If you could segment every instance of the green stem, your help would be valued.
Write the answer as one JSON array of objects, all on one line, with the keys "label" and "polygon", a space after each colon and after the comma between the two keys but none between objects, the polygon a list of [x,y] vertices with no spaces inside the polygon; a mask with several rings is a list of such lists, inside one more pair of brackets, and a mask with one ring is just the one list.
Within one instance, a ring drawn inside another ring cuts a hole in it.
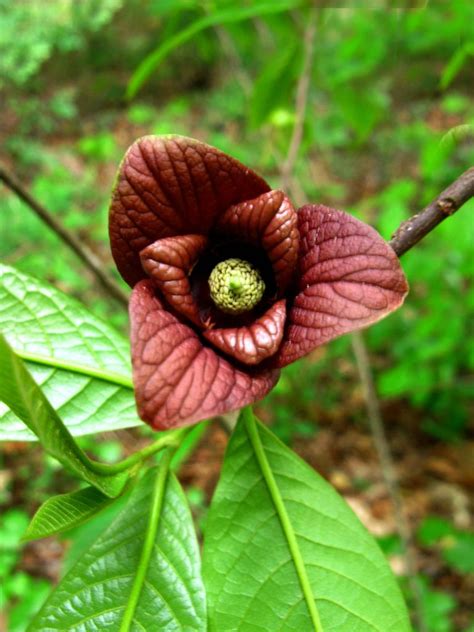
[{"label": "green stem", "polygon": [[290,551],[301,587],[315,632],[323,632],[322,626],[310,583],[295,533],[282,497],[266,455],[251,406],[241,410],[241,415],[250,441],[278,516]]},{"label": "green stem", "polygon": [[15,353],[24,360],[47,366],[65,370],[77,373],[132,389],[133,385],[132,378],[121,374],[99,368],[95,368],[64,360],[52,357],[29,353],[21,350],[15,349]]},{"label": "green stem", "polygon": [[193,453],[204,434],[208,429],[210,424],[209,420],[205,420],[194,426],[193,426],[180,442],[179,446],[173,456],[173,459],[171,465],[171,469],[175,472],[179,471],[181,466],[189,457]]},{"label": "green stem", "polygon": [[169,447],[165,452],[159,466],[155,482],[151,504],[149,520],[139,562],[132,586],[131,592],[124,613],[120,628],[120,632],[128,632],[131,628],[132,622],[149,565],[151,556],[155,542],[159,525],[170,465],[174,450]]},{"label": "green stem", "polygon": [[124,471],[128,469],[166,447],[170,446],[177,447],[184,435],[189,431],[185,428],[168,433],[141,450],[136,452],[118,463],[114,464],[104,464],[93,461],[89,461],[90,468],[102,475],[113,475]]}]

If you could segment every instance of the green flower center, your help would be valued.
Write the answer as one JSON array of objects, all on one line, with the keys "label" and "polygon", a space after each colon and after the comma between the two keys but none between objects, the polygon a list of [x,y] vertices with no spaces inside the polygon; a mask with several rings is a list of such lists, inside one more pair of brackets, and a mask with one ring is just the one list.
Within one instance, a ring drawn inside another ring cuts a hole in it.
[{"label": "green flower center", "polygon": [[258,270],[249,262],[236,258],[231,258],[217,264],[212,271],[208,279],[211,297],[217,307],[222,311],[229,314],[237,315],[251,310],[260,302],[265,290],[265,284]]}]

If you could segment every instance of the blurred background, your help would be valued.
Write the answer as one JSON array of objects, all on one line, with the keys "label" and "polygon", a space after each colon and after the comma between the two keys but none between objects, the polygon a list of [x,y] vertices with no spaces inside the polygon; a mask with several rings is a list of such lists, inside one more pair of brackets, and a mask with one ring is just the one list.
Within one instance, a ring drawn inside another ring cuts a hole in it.
[{"label": "blurred background", "polygon": [[[127,147],[140,135],[176,133],[201,139],[242,160],[278,189],[298,115],[296,96],[305,72],[305,29],[313,21],[315,31],[306,114],[290,184],[295,199],[343,208],[375,226],[387,240],[402,221],[422,208],[474,162],[474,4],[469,0],[430,3],[423,9],[390,9],[380,0],[370,10],[357,8],[361,3],[344,2],[345,9],[312,8],[300,0],[249,0],[238,5],[227,0],[0,0],[0,159],[50,212],[94,251],[117,281],[107,241],[107,206],[117,167]],[[401,260],[412,289],[404,307],[365,333],[384,420],[416,549],[416,572],[419,585],[418,606],[424,622],[419,632],[473,632],[474,544],[471,503],[474,484],[473,396],[473,204],[473,199]],[[349,336],[321,348],[285,370],[277,387],[256,409],[262,419],[343,494],[387,554],[412,607],[413,601],[396,521],[371,433]],[[6,630],[21,632],[61,574],[112,516],[104,512],[78,533],[20,546],[20,537],[37,506],[51,495],[73,490],[79,482],[33,444],[5,443],[0,472],[1,527],[0,578]],[[12,193],[0,184],[0,261],[55,285],[125,332],[127,328],[127,311],[105,293],[72,252]],[[180,471],[199,529],[205,529],[206,509],[216,483],[228,436],[217,424],[206,426],[196,451],[184,460]],[[148,442],[152,432],[142,428],[79,439],[82,446],[95,458],[113,462]]]}]

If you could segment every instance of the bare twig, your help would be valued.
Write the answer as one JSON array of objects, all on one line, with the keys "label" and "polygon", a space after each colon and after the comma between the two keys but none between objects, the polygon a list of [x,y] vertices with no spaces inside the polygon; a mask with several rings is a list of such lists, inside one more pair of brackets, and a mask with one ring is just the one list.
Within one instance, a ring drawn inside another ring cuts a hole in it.
[{"label": "bare twig", "polygon": [[[390,495],[394,509],[396,524],[404,549],[408,581],[413,598],[417,628],[422,632],[427,632],[422,609],[422,597],[416,576],[417,572],[414,547],[410,527],[403,508],[403,502],[388,441],[386,435],[366,344],[361,332],[355,332],[351,338],[358,371],[364,391],[368,420],[378,454],[385,483]],[[415,245],[442,221],[454,213],[474,195],[474,167],[465,172],[424,209],[402,224],[397,230],[389,243],[399,257]]]},{"label": "bare twig", "polygon": [[417,628],[420,632],[428,632],[424,619],[422,607],[422,597],[419,583],[417,579],[417,566],[415,556],[415,549],[409,523],[404,510],[402,497],[389,444],[386,435],[382,416],[373,376],[370,360],[365,342],[362,334],[359,330],[351,335],[351,341],[356,362],[358,373],[362,384],[369,425],[379,459],[384,481],[392,502],[397,529],[402,543],[406,566],[406,572],[408,581],[413,598],[415,621]]},{"label": "bare twig", "polygon": [[474,196],[474,166],[466,171],[424,209],[399,226],[389,243],[399,257],[411,248],[436,227],[441,222],[453,214],[465,203]]},{"label": "bare twig", "polygon": [[290,187],[291,177],[294,167],[303,135],[304,122],[308,98],[309,87],[314,53],[314,44],[316,28],[316,24],[318,13],[316,9],[310,9],[308,21],[304,36],[304,58],[302,71],[297,86],[295,110],[295,122],[288,152],[286,160],[281,170],[282,189],[287,189]]},{"label": "bare twig", "polygon": [[34,198],[14,175],[9,172],[3,165],[0,165],[0,180],[24,202],[45,224],[49,226],[68,247],[77,255],[110,295],[125,306],[128,304],[128,297],[116,281],[105,272],[105,264],[85,245],[70,231],[49,211]]}]

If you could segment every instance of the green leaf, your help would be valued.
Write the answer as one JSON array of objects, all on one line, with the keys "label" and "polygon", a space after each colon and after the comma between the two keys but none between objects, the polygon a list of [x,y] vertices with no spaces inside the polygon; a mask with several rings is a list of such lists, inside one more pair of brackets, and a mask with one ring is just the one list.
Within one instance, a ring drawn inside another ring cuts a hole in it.
[{"label": "green leaf", "polygon": [[351,510],[330,485],[256,420],[249,409],[245,409],[229,444],[220,481],[213,499],[206,525],[203,566],[203,574],[208,596],[210,630],[259,630],[365,632],[369,630],[384,632],[407,632],[411,629],[403,599],[388,565],[376,543]]},{"label": "green leaf", "polygon": [[[29,520],[28,514],[22,510],[16,509],[8,509],[10,510],[0,512],[0,585],[4,586],[7,579],[14,570],[20,556],[21,549],[20,546],[21,538],[27,527]],[[0,610],[3,609],[6,596],[0,590]]]},{"label": "green leaf", "polygon": [[128,630],[158,630],[162,631],[183,630],[206,631],[206,616],[205,595],[200,573],[199,551],[191,516],[185,497],[174,475],[168,474],[169,452],[157,468],[150,469],[136,486],[123,510],[109,527],[96,540],[58,586],[30,626],[29,630],[114,630],[124,632]]},{"label": "green leaf", "polygon": [[89,550],[91,543],[95,541],[110,525],[120,512],[128,501],[131,493],[128,487],[125,492],[116,498],[102,510],[89,519],[88,521],[69,531],[63,536],[68,540],[69,544],[62,565],[61,572],[63,578],[71,569],[84,555]]},{"label": "green leaf", "polygon": [[295,79],[295,69],[301,53],[301,48],[297,40],[282,48],[271,58],[260,74],[254,84],[250,101],[249,120],[250,128],[255,130],[265,123],[271,114],[284,104],[290,93],[292,85]]},{"label": "green leaf", "polygon": [[436,516],[428,516],[424,518],[417,531],[417,538],[423,546],[432,546],[438,542],[442,537],[451,536],[456,532],[454,525],[447,520]]},{"label": "green leaf", "polygon": [[195,21],[190,25],[164,41],[143,60],[133,74],[127,86],[126,97],[130,99],[134,98],[140,89],[163,60],[176,48],[184,44],[199,33],[210,27],[222,24],[237,22],[253,18],[258,16],[272,14],[293,9],[301,4],[301,0],[274,0],[270,2],[260,0],[251,6],[244,7],[232,6],[219,9]]},{"label": "green leaf", "polygon": [[32,540],[46,537],[66,531],[73,528],[86,521],[111,503],[112,500],[93,487],[87,487],[74,492],[53,496],[40,506],[29,525],[23,540]]},{"label": "green leaf", "polygon": [[40,608],[46,599],[51,589],[50,582],[40,579],[36,579],[25,573],[20,572],[11,578],[6,587],[7,593],[12,587],[12,582],[16,580],[21,584],[21,590],[20,594],[14,594],[15,599],[10,599],[9,606],[13,606],[8,609],[7,617],[8,621],[8,632],[24,632],[28,621],[33,617]]},{"label": "green leaf", "polygon": [[389,101],[386,93],[381,90],[364,90],[359,87],[355,88],[349,85],[341,85],[334,89],[331,95],[333,103],[338,106],[342,118],[353,130],[355,134],[357,143],[363,143],[367,140],[377,124],[385,117],[387,117],[389,110]]},{"label": "green leaf", "polygon": [[[0,329],[17,354],[27,362],[27,367],[71,432],[75,436],[139,425],[132,388],[128,341],[108,325],[91,314],[77,302],[50,286],[17,271],[13,268],[0,264]],[[0,440],[35,440],[35,437],[13,413],[0,404]]]},{"label": "green leaf", "polygon": [[450,522],[442,518],[434,516],[428,516],[423,521],[417,531],[417,536],[421,544],[425,546],[432,546],[437,545],[441,550],[441,554],[446,563],[459,572],[464,573],[474,573],[474,533],[469,531],[465,531],[458,529]]},{"label": "green leaf", "polygon": [[474,138],[474,125],[470,124],[462,124],[453,127],[445,133],[441,139],[440,144],[443,146],[448,146],[448,148],[452,148],[464,142],[472,141]]},{"label": "green leaf", "polygon": [[439,84],[440,90],[445,90],[452,82],[461,70],[470,56],[474,56],[474,42],[466,42],[464,45],[457,49],[442,72]]},{"label": "green leaf", "polygon": [[43,393],[27,370],[22,360],[17,356],[6,342],[4,337],[0,333],[0,398],[30,429],[40,440],[44,449],[64,465],[71,468],[77,475],[96,487],[108,496],[117,496],[123,487],[128,476],[126,472],[122,474],[106,474],[108,466],[91,462],[78,446]]},{"label": "green leaf", "polygon": [[460,573],[469,574],[474,573],[474,533],[468,532],[458,531],[455,536],[442,543],[442,556],[448,565]]}]

